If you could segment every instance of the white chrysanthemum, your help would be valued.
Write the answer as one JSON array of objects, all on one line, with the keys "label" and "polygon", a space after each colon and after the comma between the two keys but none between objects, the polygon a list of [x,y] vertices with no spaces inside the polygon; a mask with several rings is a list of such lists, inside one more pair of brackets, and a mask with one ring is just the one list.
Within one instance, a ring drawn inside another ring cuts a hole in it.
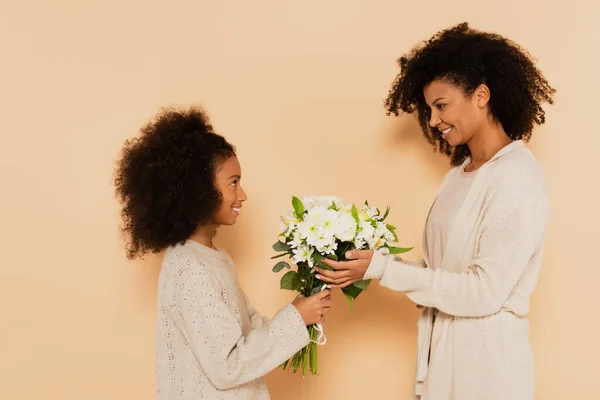
[{"label": "white chrysanthemum", "polygon": [[355,219],[351,215],[351,214],[341,210],[338,214],[338,219],[337,228],[335,232],[335,236],[341,241],[353,241],[355,237],[357,229],[357,225]]},{"label": "white chrysanthemum", "polygon": [[292,240],[287,244],[293,249],[298,247],[303,244],[303,240],[301,236],[301,234],[297,229],[293,231],[292,236]]},{"label": "white chrysanthemum", "polygon": [[371,222],[365,221],[360,221],[358,228],[357,233],[355,240],[355,246],[358,248],[362,248],[365,243],[369,243],[373,241],[373,236],[375,229],[371,224]]},{"label": "white chrysanthemum", "polygon": [[335,210],[327,209],[323,215],[323,223],[321,228],[321,232],[324,236],[334,238],[336,232],[339,224],[339,219],[338,214]]},{"label": "white chrysanthemum", "polygon": [[318,235],[315,237],[311,237],[307,239],[307,243],[312,246],[316,247],[318,252],[324,254],[330,254],[337,248],[337,244],[335,240],[335,237],[331,236],[322,235]]},{"label": "white chrysanthemum", "polygon": [[361,250],[365,248],[365,245],[366,243],[364,239],[359,237],[356,237],[354,240],[354,245],[357,250]]},{"label": "white chrysanthemum", "polygon": [[313,248],[307,245],[301,245],[293,250],[294,255],[293,258],[295,263],[304,262],[308,262],[309,266],[312,267],[314,263],[312,257],[314,250]]},{"label": "white chrysanthemum", "polygon": [[309,211],[305,216],[304,221],[300,222],[297,227],[301,234],[304,239],[308,239],[310,236],[313,240],[322,233],[321,231],[325,217],[324,215],[326,210],[324,207],[315,207]]}]

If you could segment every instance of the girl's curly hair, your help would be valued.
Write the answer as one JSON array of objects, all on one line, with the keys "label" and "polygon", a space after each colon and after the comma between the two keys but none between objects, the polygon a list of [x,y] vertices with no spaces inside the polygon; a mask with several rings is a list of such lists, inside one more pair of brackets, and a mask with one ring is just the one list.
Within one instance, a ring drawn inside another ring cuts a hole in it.
[{"label": "girl's curly hair", "polygon": [[116,168],[114,183],[117,197],[121,203],[122,231],[127,241],[127,258],[141,257],[148,252],[157,253],[172,245],[185,242],[199,225],[208,222],[220,204],[221,195],[215,185],[215,176],[219,163],[236,154],[234,147],[221,136],[215,133],[204,110],[198,106],[187,109],[163,108],[155,118],[142,128],[140,136],[126,141]]},{"label": "girl's curly hair", "polygon": [[466,22],[435,34],[431,39],[420,44],[398,60],[401,71],[394,80],[385,103],[388,116],[392,113],[398,116],[399,110],[409,113],[417,112],[419,123],[428,142],[434,146],[434,150],[450,156],[453,167],[460,164],[471,154],[466,144],[452,148],[441,136],[439,132],[429,126],[431,111],[425,101],[423,90],[425,86],[437,79],[444,79],[461,88],[466,95],[471,95],[480,84],[487,84],[491,93],[489,107],[492,118],[501,124],[506,133],[511,139],[529,141],[534,126],[545,123],[545,113],[542,107],[543,103],[553,104],[553,96],[556,91],[536,67],[530,55],[515,43],[497,34],[478,31],[470,28]]}]

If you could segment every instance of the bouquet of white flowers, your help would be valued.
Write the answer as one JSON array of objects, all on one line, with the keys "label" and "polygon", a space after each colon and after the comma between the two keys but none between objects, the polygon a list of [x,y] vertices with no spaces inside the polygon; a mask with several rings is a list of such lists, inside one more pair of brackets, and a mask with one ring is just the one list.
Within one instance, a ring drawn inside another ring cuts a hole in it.
[{"label": "bouquet of white flowers", "polygon": [[[297,291],[308,297],[326,288],[327,284],[315,277],[315,265],[328,270],[332,269],[321,261],[325,257],[338,261],[344,261],[346,251],[354,249],[370,249],[379,251],[384,254],[399,254],[412,250],[412,248],[401,248],[390,245],[398,240],[394,226],[385,223],[390,207],[382,216],[378,208],[370,206],[367,201],[359,210],[355,204],[346,204],[339,198],[332,196],[318,196],[301,199],[292,197],[293,210],[280,215],[281,239],[273,245],[273,249],[281,253],[271,258],[287,256],[297,265],[297,271],[292,270],[290,264],[284,261],[277,262],[272,271],[277,273],[285,269],[290,270],[282,276],[280,285],[281,289]],[[285,370],[291,368],[295,373],[302,365],[302,375],[305,376],[307,364],[312,375],[318,374],[318,361],[317,345],[325,343],[322,327],[318,324],[307,326],[311,342],[279,367]],[[354,299],[369,285],[370,281],[364,280],[350,285],[342,289],[352,312]]]}]

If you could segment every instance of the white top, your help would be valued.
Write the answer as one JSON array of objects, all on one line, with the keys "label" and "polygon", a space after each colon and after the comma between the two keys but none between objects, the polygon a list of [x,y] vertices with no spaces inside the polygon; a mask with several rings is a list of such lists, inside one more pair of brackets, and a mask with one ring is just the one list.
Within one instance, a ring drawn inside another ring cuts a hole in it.
[{"label": "white top", "polygon": [[157,369],[157,400],[194,399],[226,400],[231,399],[270,399],[263,377],[309,343],[309,336],[305,325],[297,309],[291,303],[285,306],[269,321],[256,312],[238,285],[237,272],[230,257],[224,252],[211,249],[189,239],[185,244],[172,247],[167,250],[159,277],[156,355]]},{"label": "white top", "polygon": [[432,268],[441,265],[442,258],[449,234],[456,217],[470,189],[478,170],[466,172],[462,166],[459,173],[455,173],[448,177],[448,182],[440,192],[431,209],[426,225],[426,232],[428,255]]},{"label": "white top", "polygon": [[[375,252],[364,279],[378,278],[383,286],[406,293],[410,299],[424,307],[419,319],[418,354],[415,391],[421,400],[480,400],[489,399],[532,400],[534,395],[533,355],[528,337],[530,325],[525,317],[529,310],[529,299],[537,283],[542,259],[549,205],[543,174],[533,155],[521,141],[515,141],[504,148],[478,170],[449,230],[441,260],[435,263],[429,257],[429,240],[425,228],[422,244],[424,259],[420,267]],[[466,160],[463,166],[451,169],[440,186],[439,195],[470,160]],[[439,310],[433,325],[434,308]]]}]

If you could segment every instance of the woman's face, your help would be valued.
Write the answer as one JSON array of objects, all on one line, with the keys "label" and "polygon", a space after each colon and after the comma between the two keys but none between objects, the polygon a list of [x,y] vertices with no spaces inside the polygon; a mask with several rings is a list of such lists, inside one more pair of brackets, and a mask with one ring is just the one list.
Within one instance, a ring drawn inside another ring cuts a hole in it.
[{"label": "woman's face", "polygon": [[443,79],[437,79],[424,87],[424,97],[431,110],[431,117],[429,123],[431,127],[437,129],[441,137],[454,147],[458,145],[468,143],[481,129],[488,120],[489,89],[485,85],[481,85],[470,95],[466,95],[463,89]]}]

